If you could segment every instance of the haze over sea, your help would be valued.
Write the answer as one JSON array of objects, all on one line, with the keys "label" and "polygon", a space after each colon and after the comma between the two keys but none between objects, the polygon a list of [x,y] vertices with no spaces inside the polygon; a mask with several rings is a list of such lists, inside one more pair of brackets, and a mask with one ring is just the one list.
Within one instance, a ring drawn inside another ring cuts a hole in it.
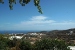
[{"label": "haze over sea", "polygon": [[24,33],[25,34],[29,32],[41,32],[37,30],[31,31],[33,30],[3,30],[1,31],[0,32],[0,33],[4,34],[5,33],[10,33],[8,34],[15,33]]}]

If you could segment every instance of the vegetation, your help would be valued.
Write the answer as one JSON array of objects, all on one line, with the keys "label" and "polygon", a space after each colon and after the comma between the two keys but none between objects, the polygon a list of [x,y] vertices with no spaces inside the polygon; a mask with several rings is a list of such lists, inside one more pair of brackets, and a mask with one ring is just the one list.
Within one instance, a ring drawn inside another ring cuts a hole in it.
[{"label": "vegetation", "polygon": [[19,48],[22,50],[31,50],[32,48],[31,44],[29,42],[25,41],[21,41]]},{"label": "vegetation", "polygon": [[65,41],[56,39],[57,40],[53,39],[43,39],[35,41],[35,43],[33,44],[30,43],[30,41],[25,41],[24,39],[18,40],[14,38],[13,40],[9,40],[8,38],[4,38],[4,36],[2,35],[0,35],[0,50],[70,50],[67,48],[68,46]]},{"label": "vegetation", "polygon": [[64,41],[60,40],[53,40],[47,39],[43,39],[43,40],[35,42],[35,50],[69,50],[67,47],[67,45]]},{"label": "vegetation", "polygon": [[[9,6],[10,10],[13,10],[13,4],[16,4],[17,1],[19,1],[19,3],[23,6],[24,6],[30,2],[31,0],[9,0]],[[39,13],[40,12],[42,15],[42,12],[40,4],[40,0],[34,0],[34,4],[37,8]],[[0,0],[0,3],[4,4],[4,1],[2,0]]]}]

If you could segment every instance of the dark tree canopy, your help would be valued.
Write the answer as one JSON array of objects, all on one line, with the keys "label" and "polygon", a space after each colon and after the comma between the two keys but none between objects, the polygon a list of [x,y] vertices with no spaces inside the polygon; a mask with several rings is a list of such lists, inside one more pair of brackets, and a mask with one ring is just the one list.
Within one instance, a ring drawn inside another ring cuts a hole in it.
[{"label": "dark tree canopy", "polygon": [[57,40],[49,39],[43,39],[39,41],[36,41],[35,44],[35,50],[69,50],[71,49],[67,48],[68,46],[65,41],[61,40]]},{"label": "dark tree canopy", "polygon": [[[31,0],[8,0],[9,2],[9,6],[10,10],[13,10],[13,4],[16,4],[17,1],[19,1],[19,3],[23,6],[24,6],[30,2]],[[40,4],[40,0],[34,0],[34,4],[37,8],[39,13],[43,14],[42,13],[42,12]],[[0,3],[4,4],[4,0],[0,0]]]}]

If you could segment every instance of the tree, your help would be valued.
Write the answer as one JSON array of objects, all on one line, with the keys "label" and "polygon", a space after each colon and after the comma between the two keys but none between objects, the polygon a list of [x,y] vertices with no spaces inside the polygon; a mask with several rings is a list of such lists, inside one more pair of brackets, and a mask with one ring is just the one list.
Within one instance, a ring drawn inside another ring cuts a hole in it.
[{"label": "tree", "polygon": [[[37,8],[39,13],[40,12],[42,15],[42,12],[40,4],[40,0],[34,0],[34,4]],[[16,3],[17,0],[9,0],[9,6],[10,10],[13,10],[13,4],[17,4]],[[23,6],[24,6],[30,2],[32,0],[19,0],[19,3]],[[4,4],[4,1],[2,0],[0,0],[0,3]]]},{"label": "tree", "polygon": [[0,50],[6,50],[6,46],[7,46],[5,42],[1,41],[0,42]]},{"label": "tree", "polygon": [[50,49],[50,44],[49,46],[50,41],[47,39],[42,39],[44,40],[36,41],[35,44],[35,50],[45,50]]},{"label": "tree", "polygon": [[0,50],[8,50],[8,46],[7,43],[9,39],[3,37],[6,37],[2,34],[0,34]]},{"label": "tree", "polygon": [[21,41],[20,45],[19,46],[20,49],[23,50],[31,50],[32,48],[31,44],[29,43],[31,42],[25,41]]},{"label": "tree", "polygon": [[35,42],[35,50],[70,50],[66,47],[68,47],[66,43],[64,41],[60,40],[61,41],[57,40],[53,40],[47,39],[43,39],[43,40]]}]

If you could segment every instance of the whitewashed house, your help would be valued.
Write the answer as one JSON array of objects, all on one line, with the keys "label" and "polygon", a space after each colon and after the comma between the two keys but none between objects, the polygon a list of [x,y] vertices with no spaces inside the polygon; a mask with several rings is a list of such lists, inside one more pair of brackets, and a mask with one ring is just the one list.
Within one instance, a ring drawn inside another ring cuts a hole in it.
[{"label": "whitewashed house", "polygon": [[12,38],[21,39],[22,39],[23,36],[10,36],[9,39],[12,40],[14,39]]},{"label": "whitewashed house", "polygon": [[71,49],[69,50],[75,50],[75,46],[67,46]]}]

